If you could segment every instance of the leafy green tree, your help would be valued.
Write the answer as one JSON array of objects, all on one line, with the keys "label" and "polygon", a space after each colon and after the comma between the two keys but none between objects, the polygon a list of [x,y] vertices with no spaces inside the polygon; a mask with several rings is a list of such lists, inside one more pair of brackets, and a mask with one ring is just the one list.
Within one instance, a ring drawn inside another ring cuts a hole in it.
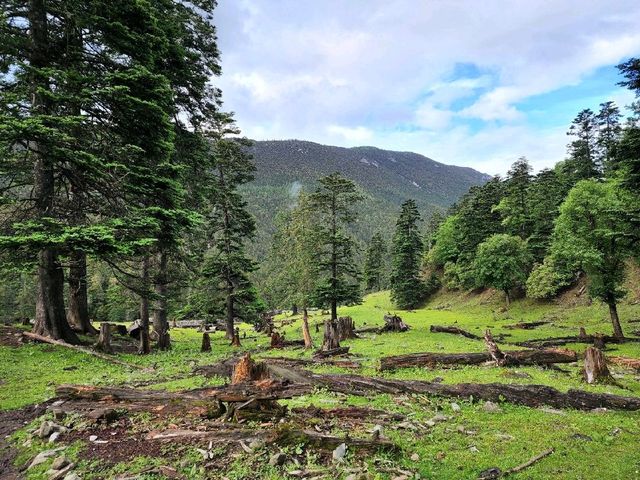
[{"label": "leafy green tree", "polygon": [[511,297],[510,293],[512,289],[524,285],[527,279],[531,262],[529,253],[526,244],[521,238],[504,234],[495,234],[479,245],[475,263],[475,273],[481,285],[498,289],[505,293],[507,305],[509,305]]},{"label": "leafy green tree", "polygon": [[589,180],[579,182],[569,193],[565,201],[561,206],[554,233],[554,241],[552,249],[554,256],[563,259],[584,270],[590,279],[589,292],[592,298],[596,298],[608,305],[614,334],[618,338],[624,338],[617,311],[617,302],[625,295],[622,287],[625,269],[625,261],[631,254],[630,224],[626,220],[625,207],[630,198],[615,182],[600,182]]},{"label": "leafy green tree", "polygon": [[404,309],[416,308],[424,299],[425,287],[420,275],[420,268],[423,246],[419,230],[420,215],[414,200],[407,200],[402,204],[392,242],[392,265],[390,282],[391,286],[391,298],[399,308]]},{"label": "leafy green tree", "polygon": [[379,232],[373,235],[366,251],[365,256],[363,273],[364,277],[365,289],[370,292],[380,291],[386,285],[385,276],[385,270],[386,266],[385,257],[387,251],[384,240]]},{"label": "leafy green tree", "polygon": [[526,284],[526,288],[527,296],[531,298],[544,299],[552,298],[563,288],[569,285],[571,280],[571,276],[562,271],[555,263],[552,257],[547,257],[542,264],[535,265],[528,278]]},{"label": "leafy green tree", "polygon": [[353,182],[343,177],[338,172],[319,179],[320,186],[309,197],[311,211],[316,215],[318,232],[320,240],[320,250],[314,261],[318,280],[313,296],[314,302],[319,306],[330,306],[332,320],[337,320],[337,305],[343,303],[355,303],[360,301],[360,289],[358,283],[359,272],[354,258],[354,239],[346,232],[346,227],[356,220],[354,206],[364,198]]},{"label": "leafy green tree", "polygon": [[598,127],[598,134],[596,142],[600,159],[599,162],[603,167],[603,171],[607,174],[615,169],[617,147],[622,133],[622,126],[620,122],[622,115],[619,109],[612,100],[600,104],[600,110],[596,116]]}]

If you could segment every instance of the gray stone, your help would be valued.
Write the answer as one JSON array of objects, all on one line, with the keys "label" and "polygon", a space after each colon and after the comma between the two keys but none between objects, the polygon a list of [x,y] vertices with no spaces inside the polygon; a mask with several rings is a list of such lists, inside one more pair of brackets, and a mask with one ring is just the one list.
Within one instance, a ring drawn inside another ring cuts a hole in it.
[{"label": "gray stone", "polygon": [[442,414],[436,414],[431,420],[435,422],[443,422],[448,420],[448,417]]},{"label": "gray stone", "polygon": [[90,442],[94,442],[99,438],[95,435],[92,435],[88,437]]},{"label": "gray stone", "polygon": [[461,411],[461,408],[457,403],[453,402],[451,403],[451,407],[454,412],[458,412]]},{"label": "gray stone", "polygon": [[28,468],[28,470],[42,463],[46,462],[49,458],[53,456],[58,452],[65,449],[67,447],[59,447],[54,449],[43,451],[37,454],[32,461]]},{"label": "gray stone", "polygon": [[549,407],[541,407],[540,409],[541,411],[546,413],[564,416],[568,415],[567,414],[566,412],[562,410],[556,409]]},{"label": "gray stone", "polygon": [[411,455],[410,459],[413,461],[418,461],[420,460],[420,456],[416,453],[415,453]]},{"label": "gray stone", "polygon": [[272,455],[269,461],[269,465],[274,466],[279,466],[284,464],[286,460],[286,455],[283,453],[279,452],[273,455]]},{"label": "gray stone", "polygon": [[60,432],[53,432],[50,436],[48,442],[51,443],[55,442],[58,438],[60,436]]},{"label": "gray stone", "polygon": [[489,401],[488,401],[483,405],[483,409],[485,412],[492,413],[500,413],[502,412],[502,408],[497,404],[493,402]]},{"label": "gray stone", "polygon": [[71,472],[65,476],[63,480],[81,480],[81,477],[77,474],[75,472]]},{"label": "gray stone", "polygon": [[68,459],[64,456],[58,456],[53,462],[51,466],[51,469],[55,470],[59,470],[63,468],[69,464],[70,463]]},{"label": "gray stone", "polygon": [[45,420],[40,426],[36,432],[34,433],[40,438],[46,438],[50,436],[54,431],[53,424],[54,426],[53,422],[52,422]]},{"label": "gray stone", "polygon": [[346,454],[347,447],[345,443],[342,443],[333,451],[332,456],[333,460],[336,461],[341,461],[344,457]]}]

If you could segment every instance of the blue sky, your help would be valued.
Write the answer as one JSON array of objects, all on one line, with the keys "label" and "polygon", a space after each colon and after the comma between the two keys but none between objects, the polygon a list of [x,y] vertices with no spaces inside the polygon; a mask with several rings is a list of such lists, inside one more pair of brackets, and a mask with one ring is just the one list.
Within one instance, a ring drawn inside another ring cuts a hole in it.
[{"label": "blue sky", "polygon": [[468,166],[493,174],[504,174],[515,159],[525,155],[537,169],[551,166],[565,156],[568,125],[582,107],[596,109],[600,103],[612,99],[622,107],[634,100],[629,92],[615,85],[619,80],[615,65],[632,56],[640,56],[640,2],[625,0],[512,0],[506,1],[447,0],[220,0],[216,18],[224,74],[216,81],[222,89],[226,108],[235,112],[238,125],[250,139],[278,139],[296,138],[343,146],[371,145],[386,149],[414,151],[445,163]]}]

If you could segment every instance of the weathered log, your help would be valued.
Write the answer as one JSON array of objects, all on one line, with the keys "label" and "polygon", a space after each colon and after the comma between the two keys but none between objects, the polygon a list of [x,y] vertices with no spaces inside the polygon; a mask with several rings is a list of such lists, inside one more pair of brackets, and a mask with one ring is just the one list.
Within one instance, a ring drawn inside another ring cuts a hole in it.
[{"label": "weathered log", "polygon": [[280,333],[276,331],[272,331],[271,335],[270,346],[272,348],[283,348],[283,344],[284,338]]},{"label": "weathered log", "polygon": [[456,334],[461,335],[467,338],[479,340],[481,337],[466,331],[454,326],[450,326],[430,325],[430,331],[434,333],[445,333]]},{"label": "weathered log", "polygon": [[68,343],[30,332],[23,332],[22,335],[28,339],[63,347],[91,355],[114,364],[126,367],[132,369],[144,369],[145,367],[128,363],[103,353],[80,346],[68,344]]},{"label": "weathered log", "polygon": [[587,383],[591,384],[601,382],[610,382],[612,379],[611,375],[607,367],[605,357],[601,350],[596,347],[588,347],[585,352],[584,368],[583,371],[584,377]]},{"label": "weathered log", "polygon": [[283,357],[270,357],[264,359],[264,362],[270,365],[274,364],[292,366],[311,366],[326,365],[337,366],[343,368],[357,369],[362,367],[361,363],[356,361],[350,360],[315,359],[311,360],[303,359],[298,359]]},{"label": "weathered log", "polygon": [[113,353],[113,349],[111,345],[111,324],[107,323],[101,323],[100,327],[98,340],[94,346],[94,348],[105,353],[111,354]]},{"label": "weathered log", "polygon": [[535,321],[531,322],[520,322],[515,324],[509,325],[504,326],[504,328],[509,329],[523,329],[528,330],[533,329],[539,326],[548,324],[551,322],[547,321]]},{"label": "weathered log", "polygon": [[[572,343],[581,343],[592,344],[596,342],[596,335],[586,335],[584,335],[536,339],[514,343],[514,345],[532,348],[539,348],[561,346]],[[636,337],[626,337],[622,339],[613,336],[605,335],[600,339],[606,343],[615,343],[640,342],[640,338]]]},{"label": "weathered log", "polygon": [[204,332],[202,337],[201,352],[210,352],[212,351],[211,342],[209,334],[210,333]]},{"label": "weathered log", "polygon": [[380,333],[381,327],[363,327],[365,328],[360,328],[355,330],[356,335],[357,334],[366,333]]},{"label": "weathered log", "polygon": [[609,363],[621,366],[640,371],[640,359],[625,357],[616,356],[614,357],[608,357]]},{"label": "weathered log", "polygon": [[[478,365],[494,360],[489,352],[463,353],[437,353],[425,352],[405,355],[381,357],[380,370],[391,370],[399,368],[424,367],[432,368],[438,365]],[[521,350],[504,352],[507,360],[505,364],[510,366],[529,365],[544,365],[558,363],[569,363],[578,361],[576,351],[560,349],[547,349],[545,350]]]},{"label": "weathered log", "polygon": [[342,341],[348,339],[359,338],[355,332],[355,324],[353,319],[349,316],[338,318],[337,325],[339,340]]},{"label": "weathered log", "polygon": [[339,347],[334,349],[328,350],[319,350],[313,353],[313,359],[318,359],[327,358],[333,356],[344,355],[349,352],[350,347]]},{"label": "weathered log", "polygon": [[239,329],[237,326],[234,331],[232,340],[230,346],[239,347],[241,346],[240,340]]},{"label": "weathered log", "polygon": [[402,321],[401,317],[394,315],[384,315],[384,320],[385,324],[380,330],[381,333],[386,332],[403,332],[408,331],[410,327]]}]

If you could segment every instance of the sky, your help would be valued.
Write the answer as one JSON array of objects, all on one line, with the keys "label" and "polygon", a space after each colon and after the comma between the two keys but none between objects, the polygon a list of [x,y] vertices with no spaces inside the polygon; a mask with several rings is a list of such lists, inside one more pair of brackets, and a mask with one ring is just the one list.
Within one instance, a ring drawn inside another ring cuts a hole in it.
[{"label": "sky", "polygon": [[582,108],[597,110],[601,102],[613,99],[621,108],[633,101],[632,93],[616,85],[621,80],[615,66],[630,57],[640,56],[640,0],[220,0],[215,17],[222,56],[223,75],[214,81],[222,89],[225,109],[233,112],[243,134],[252,139],[299,139],[346,147],[368,145],[386,149],[417,152],[443,163],[468,166],[489,174],[504,174],[516,159],[525,155],[536,170],[549,167],[564,158],[569,137],[565,134],[571,121]]}]

